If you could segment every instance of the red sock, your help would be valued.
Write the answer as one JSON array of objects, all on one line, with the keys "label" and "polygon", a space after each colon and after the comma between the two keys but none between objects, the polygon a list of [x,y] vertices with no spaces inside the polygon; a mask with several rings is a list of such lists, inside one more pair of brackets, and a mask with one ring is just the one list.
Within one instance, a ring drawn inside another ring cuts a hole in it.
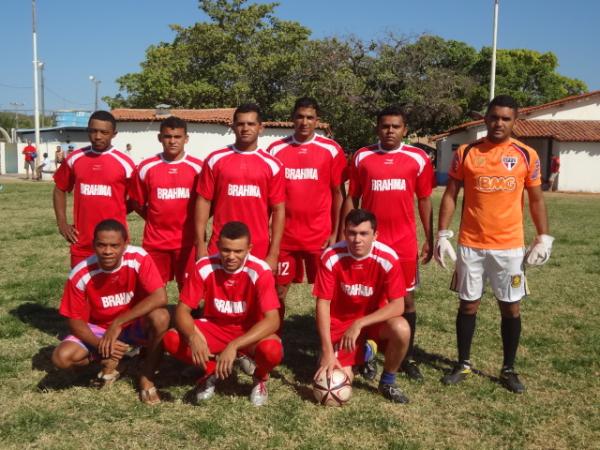
[{"label": "red sock", "polygon": [[175,358],[189,365],[193,365],[192,355],[190,347],[184,339],[181,339],[181,336],[176,330],[172,329],[165,333],[163,340],[164,349],[168,352]]},{"label": "red sock", "polygon": [[264,380],[268,378],[269,374],[281,361],[283,357],[283,348],[281,342],[276,339],[267,339],[258,343],[255,350],[254,359],[256,363],[256,368],[254,375],[257,379]]}]

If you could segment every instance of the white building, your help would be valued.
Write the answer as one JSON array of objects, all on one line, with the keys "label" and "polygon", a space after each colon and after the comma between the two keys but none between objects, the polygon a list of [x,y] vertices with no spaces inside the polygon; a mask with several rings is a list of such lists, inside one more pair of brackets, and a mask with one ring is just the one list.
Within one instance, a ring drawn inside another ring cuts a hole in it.
[{"label": "white building", "polygon": [[[560,173],[558,179],[558,190],[567,191],[600,192],[600,90],[585,94],[568,97],[542,105],[521,109],[513,131],[515,138],[532,147],[538,152],[542,165],[542,179],[547,180],[550,174],[550,157],[560,156]],[[459,145],[475,141],[486,135],[486,127],[482,120],[463,124],[433,138],[437,143],[438,159],[437,164],[438,182],[442,184],[446,182],[453,152]]]}]

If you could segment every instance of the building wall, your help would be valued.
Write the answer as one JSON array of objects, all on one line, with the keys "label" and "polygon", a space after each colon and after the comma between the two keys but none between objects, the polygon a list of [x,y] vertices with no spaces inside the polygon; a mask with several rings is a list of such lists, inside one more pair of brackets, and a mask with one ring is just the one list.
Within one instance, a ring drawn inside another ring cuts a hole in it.
[{"label": "building wall", "polygon": [[558,189],[563,191],[600,192],[600,158],[600,143],[596,142],[591,143],[573,142],[555,142],[555,148],[560,157],[560,169],[558,181]]},{"label": "building wall", "polygon": [[571,103],[558,107],[547,109],[521,116],[522,119],[553,120],[600,120],[600,96],[594,96],[594,97],[581,100],[580,102]]},{"label": "building wall", "polygon": [[[551,140],[546,138],[524,138],[519,140],[526,145],[535,149],[538,154],[540,160],[542,177],[545,183],[549,175],[549,164],[550,166],[549,154],[550,144]],[[553,146],[553,151],[557,151],[556,150]]]},{"label": "building wall", "polygon": [[448,177],[448,173],[453,156],[453,149],[459,148],[458,146],[475,141],[485,136],[486,130],[484,126],[474,127],[464,131],[450,135],[437,142],[438,159],[437,166],[437,180],[438,184],[442,185],[446,184]]},{"label": "building wall", "polygon": [[[40,145],[37,151],[40,162],[42,157],[43,153],[48,153],[53,170],[55,169],[54,156],[57,145],[61,145],[65,153],[68,145],[73,145],[76,149],[90,144],[85,131],[48,130],[40,132]],[[25,174],[24,165],[24,157],[22,153],[23,148],[28,144],[26,142],[29,138],[35,146],[35,136],[33,132],[31,133],[20,133],[17,147],[18,169],[18,173]]]}]

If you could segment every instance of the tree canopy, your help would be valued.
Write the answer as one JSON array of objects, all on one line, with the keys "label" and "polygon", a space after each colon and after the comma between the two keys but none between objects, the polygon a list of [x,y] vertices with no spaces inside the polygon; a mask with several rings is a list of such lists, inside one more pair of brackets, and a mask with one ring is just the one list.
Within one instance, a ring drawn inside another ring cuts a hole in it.
[{"label": "tree canopy", "polygon": [[[247,0],[199,0],[199,7],[210,19],[188,27],[171,25],[176,34],[172,43],[161,42],[148,48],[140,72],[126,74],[117,79],[120,91],[115,97],[105,97],[111,107],[151,108],[162,102],[176,108],[234,107],[242,102],[252,101],[261,105],[268,120],[288,120],[295,97],[306,95],[314,96],[322,106],[324,120],[329,121],[336,137],[349,151],[372,141],[375,112],[390,103],[402,104],[409,112],[410,131],[422,135],[436,133],[469,119],[469,112],[483,110],[488,99],[491,58],[491,49],[486,47],[479,51],[463,42],[427,35],[411,38],[393,34],[366,41],[355,37],[310,39],[311,31],[297,22],[281,20],[274,15],[278,3],[248,4]],[[497,57],[496,94],[512,94],[522,106],[536,105],[587,91],[586,83],[557,74],[558,59],[552,52],[542,53],[526,49],[498,50]]]}]

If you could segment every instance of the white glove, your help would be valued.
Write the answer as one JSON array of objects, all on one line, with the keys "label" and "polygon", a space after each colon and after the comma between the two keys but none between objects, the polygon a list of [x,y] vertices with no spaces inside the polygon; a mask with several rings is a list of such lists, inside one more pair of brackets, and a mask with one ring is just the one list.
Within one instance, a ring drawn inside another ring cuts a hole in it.
[{"label": "white glove", "polygon": [[456,260],[456,254],[454,249],[452,245],[448,239],[452,238],[455,234],[450,230],[439,230],[437,235],[437,239],[434,248],[434,257],[438,264],[445,269],[447,268],[443,257],[448,256],[454,263]]},{"label": "white glove", "polygon": [[550,258],[554,237],[544,234],[542,234],[537,236],[532,244],[528,248],[525,256],[525,260],[528,265],[537,266],[545,264],[548,260]]}]

